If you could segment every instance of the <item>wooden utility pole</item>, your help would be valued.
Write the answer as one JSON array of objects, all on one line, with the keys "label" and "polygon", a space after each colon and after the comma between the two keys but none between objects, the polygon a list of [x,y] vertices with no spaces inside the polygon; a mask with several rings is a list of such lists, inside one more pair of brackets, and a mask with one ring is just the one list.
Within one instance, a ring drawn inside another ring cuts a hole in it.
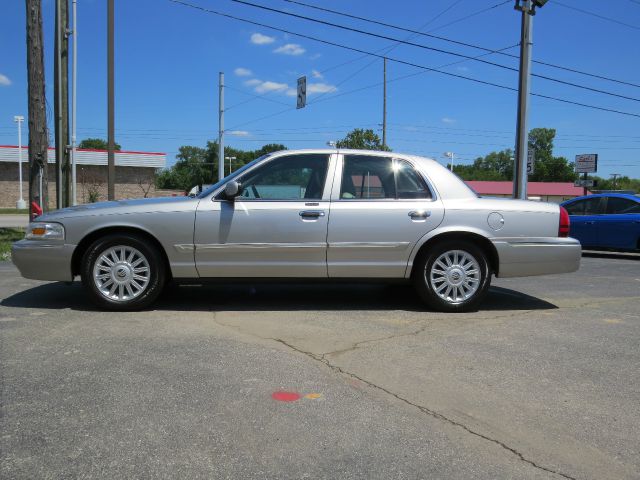
[{"label": "wooden utility pole", "polygon": [[54,55],[55,59],[54,66],[54,91],[55,101],[54,105],[55,127],[56,167],[57,208],[64,208],[71,205],[70,196],[71,185],[70,180],[71,168],[68,148],[69,144],[69,120],[68,49],[69,18],[68,11],[68,0],[56,0],[56,33],[54,47]]},{"label": "wooden utility pole", "polygon": [[26,0],[27,63],[28,86],[29,168],[29,199],[30,219],[34,216],[33,202],[39,205],[43,211],[48,211],[48,194],[47,161],[48,137],[46,115],[43,40],[41,5],[41,0]]}]

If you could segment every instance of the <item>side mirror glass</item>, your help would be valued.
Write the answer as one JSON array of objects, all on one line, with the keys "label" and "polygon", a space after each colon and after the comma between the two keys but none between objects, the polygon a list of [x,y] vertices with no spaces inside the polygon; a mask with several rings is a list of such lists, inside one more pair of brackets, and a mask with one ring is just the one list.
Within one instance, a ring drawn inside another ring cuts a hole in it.
[{"label": "side mirror glass", "polygon": [[239,183],[233,180],[228,182],[225,186],[224,193],[225,193],[225,197],[230,200],[235,199],[241,192],[241,187]]}]

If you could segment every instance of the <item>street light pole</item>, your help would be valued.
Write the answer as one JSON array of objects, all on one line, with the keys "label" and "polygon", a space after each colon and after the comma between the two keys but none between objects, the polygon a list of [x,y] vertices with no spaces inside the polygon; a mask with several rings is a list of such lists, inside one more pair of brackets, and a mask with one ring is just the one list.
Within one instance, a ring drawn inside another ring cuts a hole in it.
[{"label": "street light pole", "polygon": [[450,168],[451,172],[453,172],[454,164],[454,152],[444,152],[444,156],[450,159]]},{"label": "street light pole", "polygon": [[232,172],[232,162],[237,159],[236,158],[235,156],[231,156],[227,157],[224,157],[227,162],[228,160],[229,170],[229,176]]},{"label": "street light pole", "polygon": [[14,116],[14,122],[16,122],[18,126],[18,147],[19,169],[19,198],[16,204],[16,209],[26,209],[26,203],[23,197],[22,171],[22,144],[21,129],[21,125],[24,120],[24,116],[20,116],[16,115],[18,116]]},{"label": "street light pole", "polygon": [[219,129],[218,146],[219,150],[218,153],[218,180],[221,181],[224,177],[224,73],[219,71]]}]

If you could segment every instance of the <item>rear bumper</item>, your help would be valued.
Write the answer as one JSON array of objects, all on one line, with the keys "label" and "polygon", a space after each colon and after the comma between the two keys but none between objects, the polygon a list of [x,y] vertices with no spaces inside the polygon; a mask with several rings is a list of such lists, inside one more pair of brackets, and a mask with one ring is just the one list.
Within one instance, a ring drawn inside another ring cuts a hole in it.
[{"label": "rear bumper", "polygon": [[23,277],[38,280],[69,281],[73,280],[71,264],[72,264],[72,255],[76,245],[60,244],[45,244],[41,241],[20,240],[12,245],[12,260],[20,272]]},{"label": "rear bumper", "polygon": [[569,273],[579,270],[581,255],[581,246],[578,240],[571,238],[502,238],[491,240],[499,256],[499,271],[497,276],[501,278],[530,276],[550,274]]}]

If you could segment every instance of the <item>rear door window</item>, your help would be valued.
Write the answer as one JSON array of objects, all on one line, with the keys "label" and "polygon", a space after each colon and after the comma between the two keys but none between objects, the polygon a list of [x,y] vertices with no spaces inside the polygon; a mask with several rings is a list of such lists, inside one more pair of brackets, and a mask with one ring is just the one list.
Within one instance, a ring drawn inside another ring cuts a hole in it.
[{"label": "rear door window", "polygon": [[606,214],[640,214],[640,202],[635,202],[631,200],[625,198],[617,197],[609,197],[607,201],[607,205]]},{"label": "rear door window", "polygon": [[395,199],[396,195],[393,166],[393,162],[392,158],[363,155],[345,155],[344,160],[343,174],[341,186],[340,199],[346,200],[353,199]]}]

